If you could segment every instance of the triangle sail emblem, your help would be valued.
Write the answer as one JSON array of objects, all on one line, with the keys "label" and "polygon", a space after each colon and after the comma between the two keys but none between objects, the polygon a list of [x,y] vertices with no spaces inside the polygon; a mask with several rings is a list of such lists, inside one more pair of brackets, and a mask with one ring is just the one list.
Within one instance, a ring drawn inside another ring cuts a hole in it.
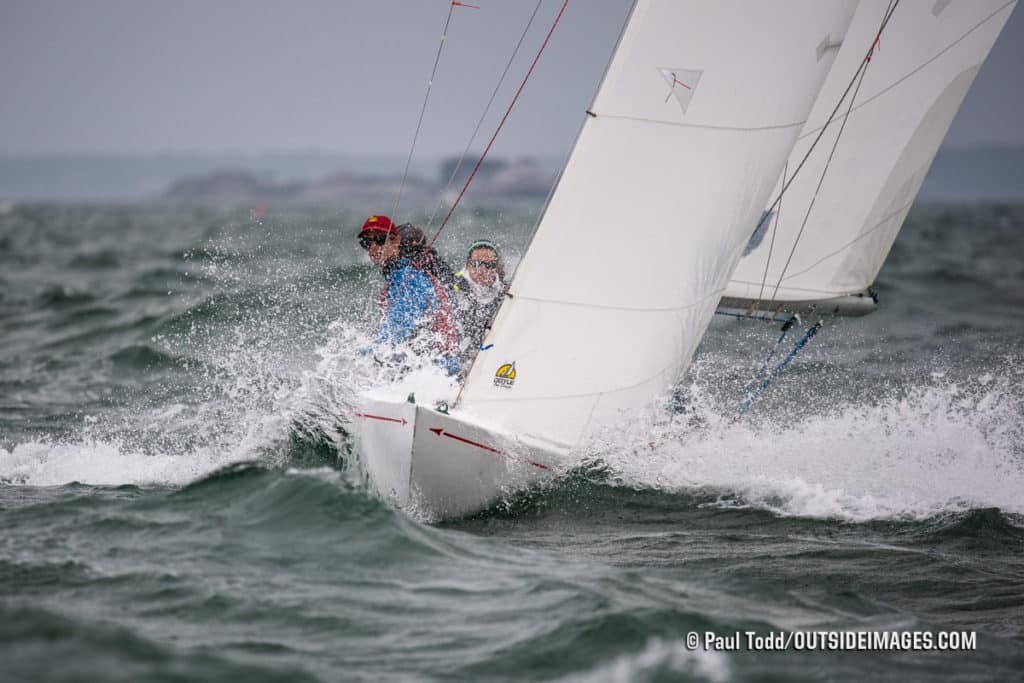
[{"label": "triangle sail emblem", "polygon": [[673,97],[678,103],[684,115],[699,83],[703,71],[699,70],[676,68],[658,68],[659,73],[667,85],[664,100],[667,104]]}]

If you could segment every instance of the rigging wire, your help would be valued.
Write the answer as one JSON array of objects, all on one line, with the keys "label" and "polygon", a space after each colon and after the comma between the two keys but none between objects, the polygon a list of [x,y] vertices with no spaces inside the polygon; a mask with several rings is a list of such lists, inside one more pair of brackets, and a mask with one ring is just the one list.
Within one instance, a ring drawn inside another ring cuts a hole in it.
[{"label": "rigging wire", "polygon": [[849,118],[849,114],[852,109],[867,70],[862,71],[850,101],[846,116],[841,124],[812,197],[809,203],[802,222],[789,254],[773,290],[772,297],[773,301],[776,296],[797,248],[808,222],[810,215],[826,176],[835,152]]},{"label": "rigging wire", "polygon": [[862,81],[863,75],[879,42],[883,32],[899,4],[901,0],[893,0],[890,5],[877,32],[875,37],[856,71],[824,124],[788,180],[784,184],[776,198],[767,210],[768,215],[775,210],[780,203],[782,198],[798,175],[812,153],[835,118],[847,96],[855,85]]},{"label": "rigging wire", "polygon": [[[904,74],[898,79],[872,95],[847,111],[844,120],[849,117],[852,111],[858,110],[877,99],[929,65],[962,41],[973,32],[1010,6],[1015,4],[1018,0],[1009,0],[989,14],[928,59],[910,71]],[[767,277],[767,267],[761,286],[761,291],[757,299],[751,301],[750,310],[753,310],[756,305],[761,302]],[[805,134],[801,138],[808,137],[817,131],[821,131],[832,122],[828,120],[823,126]],[[890,14],[895,8],[892,0],[890,1],[885,14]],[[881,29],[873,45],[876,49],[879,45]],[[802,273],[819,264],[820,260],[806,267]],[[840,252],[836,251],[822,258],[828,258]],[[852,242],[842,246],[840,250],[849,246]],[[874,226],[872,230],[879,228],[880,223]],[[771,260],[771,248],[768,256]],[[892,216],[885,216],[886,220]],[[900,0],[894,0],[897,4]],[[782,180],[785,181],[785,175]],[[779,198],[781,201],[781,192]]]},{"label": "rigging wire", "polygon": [[[557,167],[559,169],[550,186],[544,201],[540,206],[523,253],[528,252],[536,236],[540,226],[563,175],[588,119],[596,116],[592,111],[597,94],[596,93],[588,107],[574,139],[574,143],[567,148],[563,157]],[[616,42],[609,55],[603,71],[602,84],[606,77],[630,20],[635,11],[637,0],[633,0],[630,9],[625,15],[621,24]],[[507,278],[505,296],[512,296],[510,291],[512,283],[522,263],[521,259],[515,266]]]},{"label": "rigging wire", "polygon": [[433,227],[434,221],[444,202],[444,198],[458,173],[502,85],[525,39],[544,0],[538,0],[536,5],[490,97],[462,153],[452,171],[444,188],[441,192],[439,200],[426,225],[428,233]]},{"label": "rigging wire", "polygon": [[775,245],[775,238],[780,220],[782,198],[804,166],[827,129],[834,121],[850,90],[856,82],[856,87],[851,98],[841,127],[820,177],[812,199],[790,254],[780,272],[778,281],[772,294],[772,299],[776,296],[796,251],[815,200],[828,169],[828,165],[836,152],[836,147],[853,110],[853,104],[856,99],[872,56],[882,40],[882,34],[901,0],[890,0],[882,17],[882,22],[859,66],[837,102],[835,107],[820,129],[795,170],[788,180],[785,179],[785,171],[782,172],[782,187],[779,191],[778,196],[765,213],[769,215],[778,207],[775,222],[775,227],[772,231],[772,240],[768,250],[768,258],[765,264],[765,269],[761,281],[761,288],[756,299],[751,304],[751,311],[763,300],[765,288],[768,282],[768,271]]},{"label": "rigging wire", "polygon": [[[464,195],[517,102],[567,7],[569,0],[564,1],[540,47],[509,105],[485,148],[465,182],[459,194],[447,213],[444,219],[428,243],[413,264],[414,268],[421,265],[423,259],[431,250],[438,237],[444,229]],[[402,281],[402,291],[408,283],[406,279]]]},{"label": "rigging wire", "polygon": [[[768,215],[778,206],[778,211],[758,299],[750,305],[751,310],[761,301],[765,288],[777,230],[780,220],[782,198],[835,117],[852,86],[856,83],[849,101],[847,109],[828,156],[792,247],[772,292],[771,299],[775,299],[809,220],[810,215],[848,121],[874,52],[880,45],[880,39],[900,0],[890,0],[883,17],[882,22],[868,51],[835,107],[790,178],[786,181],[787,163],[782,176],[783,186],[778,196],[768,210]],[[755,381],[761,380],[756,389],[750,392],[738,408],[737,417],[743,415],[790,363],[800,351],[820,329],[823,324],[820,320],[809,328],[784,359],[767,373],[768,366],[791,326],[800,319],[795,315],[783,326],[780,336],[755,375]]]},{"label": "rigging wire", "polygon": [[[773,252],[778,228],[781,221],[781,196],[778,205],[773,228],[761,286],[757,299],[749,307],[752,312],[754,308],[762,299]],[[783,184],[785,186],[788,167],[788,159],[784,167],[782,178]]]},{"label": "rigging wire", "polygon": [[[867,66],[870,62],[875,50],[879,47],[881,34],[900,1],[890,0],[883,17],[882,23],[860,68],[854,78],[856,85],[852,94],[845,114],[819,179],[813,195],[809,203],[799,230],[771,295],[771,299],[775,300],[782,282],[788,269],[808,222],[810,215],[826,176],[838,145],[850,117],[853,107],[867,71]],[[814,143],[816,144],[832,121],[836,110],[834,110],[832,115],[823,127]],[[766,264],[759,300],[763,294],[768,274],[768,264]],[[780,208],[782,197],[780,193],[778,200]],[[769,251],[769,261],[772,255]]]},{"label": "rigging wire", "polygon": [[459,194],[427,246],[428,251],[447,224],[464,195],[504,125],[533,72],[570,0],[564,0],[562,5],[535,57],[507,109],[488,143],[465,182]]},{"label": "rigging wire", "polygon": [[445,21],[430,77],[427,86],[407,159],[396,198],[390,216],[397,220],[397,213],[408,176],[409,171],[429,99],[432,87],[445,43],[447,33],[455,6],[469,6],[454,0],[449,5],[449,10]]}]

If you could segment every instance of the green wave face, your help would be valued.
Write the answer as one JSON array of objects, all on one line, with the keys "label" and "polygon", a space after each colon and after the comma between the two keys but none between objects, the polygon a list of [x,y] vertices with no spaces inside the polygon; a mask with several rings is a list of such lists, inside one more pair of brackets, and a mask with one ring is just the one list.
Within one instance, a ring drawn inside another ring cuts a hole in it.
[{"label": "green wave face", "polygon": [[[593,435],[580,448],[578,466],[469,518],[432,525],[380,502],[367,487],[346,420],[370,369],[359,352],[377,322],[381,278],[353,237],[365,216],[381,207],[270,208],[256,221],[246,209],[28,204],[0,212],[0,661],[11,680],[396,680],[742,680],[1017,679],[1024,651],[1024,421],[1024,264],[1024,205],[916,204],[876,284],[881,308],[864,319],[830,321],[741,421],[734,412],[779,332],[761,323],[715,321],[670,405]],[[975,631],[978,646],[968,651],[762,652],[686,648],[686,635],[820,631]],[[465,208],[438,241],[439,252],[456,268],[474,238],[495,240],[514,268],[541,208],[536,204]],[[427,212],[405,217],[427,227]]]}]

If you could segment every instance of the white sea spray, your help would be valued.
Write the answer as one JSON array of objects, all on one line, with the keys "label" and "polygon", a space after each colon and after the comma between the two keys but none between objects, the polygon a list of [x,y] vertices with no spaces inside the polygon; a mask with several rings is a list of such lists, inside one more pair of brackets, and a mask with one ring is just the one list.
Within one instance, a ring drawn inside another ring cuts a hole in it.
[{"label": "white sea spray", "polygon": [[688,413],[669,417],[662,413],[634,423],[627,431],[606,431],[588,447],[610,467],[613,480],[623,486],[671,491],[697,491],[714,497],[707,505],[727,508],[752,507],[787,516],[840,519],[855,522],[882,519],[922,519],[949,512],[989,507],[1024,515],[1024,455],[1021,451],[1022,399],[1015,363],[1009,360],[999,379],[986,373],[967,388],[936,372],[932,382],[873,401],[810,405],[784,419],[737,419],[730,406],[712,405],[698,386]]}]

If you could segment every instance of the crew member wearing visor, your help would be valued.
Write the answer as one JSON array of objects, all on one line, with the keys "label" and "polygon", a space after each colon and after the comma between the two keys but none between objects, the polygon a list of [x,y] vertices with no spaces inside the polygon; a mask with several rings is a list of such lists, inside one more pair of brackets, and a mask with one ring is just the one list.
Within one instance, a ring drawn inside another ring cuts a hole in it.
[{"label": "crew member wearing visor", "polygon": [[366,220],[358,234],[359,241],[373,263],[380,268],[386,282],[380,296],[382,321],[374,335],[375,342],[393,345],[410,343],[416,350],[434,355],[437,363],[451,374],[458,373],[457,336],[449,294],[418,264],[402,254],[399,230],[388,216],[374,215]]}]

